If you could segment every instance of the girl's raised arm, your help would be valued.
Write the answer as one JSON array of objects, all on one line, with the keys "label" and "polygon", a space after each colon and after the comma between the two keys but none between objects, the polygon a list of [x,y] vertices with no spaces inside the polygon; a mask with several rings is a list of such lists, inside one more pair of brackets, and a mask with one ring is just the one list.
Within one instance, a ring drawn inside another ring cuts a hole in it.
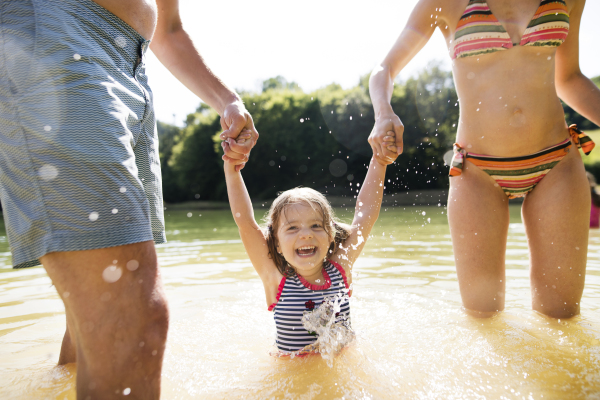
[{"label": "girl's raised arm", "polygon": [[383,194],[386,169],[386,164],[378,162],[374,156],[371,160],[368,171],[356,201],[355,213],[352,225],[352,230],[349,236],[331,258],[334,261],[343,266],[346,271],[346,276],[351,277],[350,269],[360,254],[379,215]]},{"label": "girl's raised arm", "polygon": [[[267,243],[262,230],[254,218],[254,213],[251,201],[240,171],[236,171],[235,165],[227,161],[224,164],[224,168],[230,207],[235,221],[238,227],[241,239],[248,255],[254,267],[261,279],[266,289],[274,287],[276,288],[282,276],[277,269],[276,265],[269,256]],[[229,139],[223,142],[223,146],[229,146],[228,142],[234,139]]]}]

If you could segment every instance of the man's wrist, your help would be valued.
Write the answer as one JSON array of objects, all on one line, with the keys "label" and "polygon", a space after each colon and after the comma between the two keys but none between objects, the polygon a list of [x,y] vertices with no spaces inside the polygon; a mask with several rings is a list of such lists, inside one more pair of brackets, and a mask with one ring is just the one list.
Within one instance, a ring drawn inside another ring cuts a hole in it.
[{"label": "man's wrist", "polygon": [[223,116],[225,112],[226,109],[231,105],[235,105],[239,108],[245,110],[245,106],[242,100],[237,93],[233,92],[227,98],[223,103],[222,108],[223,106],[222,110],[217,110],[219,111],[219,115]]}]

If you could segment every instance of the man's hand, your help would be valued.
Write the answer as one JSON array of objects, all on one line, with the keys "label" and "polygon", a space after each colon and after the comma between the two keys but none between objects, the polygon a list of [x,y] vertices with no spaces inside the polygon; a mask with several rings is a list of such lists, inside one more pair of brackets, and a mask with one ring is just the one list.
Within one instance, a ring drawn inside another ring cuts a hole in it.
[{"label": "man's hand", "polygon": [[[220,121],[222,127],[224,131],[221,133],[220,138],[225,141],[222,143],[224,151],[223,160],[236,165],[236,172],[244,168],[245,164],[248,160],[250,152],[257,142],[259,135],[256,130],[251,116],[240,100],[229,104],[225,109]],[[243,137],[239,136],[244,131]]]}]

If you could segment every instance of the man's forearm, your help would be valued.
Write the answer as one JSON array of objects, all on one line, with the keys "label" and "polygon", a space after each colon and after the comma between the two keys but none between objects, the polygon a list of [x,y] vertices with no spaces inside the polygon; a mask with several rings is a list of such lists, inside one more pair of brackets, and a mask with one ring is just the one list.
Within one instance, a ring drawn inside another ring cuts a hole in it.
[{"label": "man's forearm", "polygon": [[239,96],[222,82],[207,66],[189,36],[182,27],[170,32],[155,36],[151,45],[151,49],[160,61],[173,75],[202,100],[218,112],[221,117],[226,106],[236,101],[241,101]]}]

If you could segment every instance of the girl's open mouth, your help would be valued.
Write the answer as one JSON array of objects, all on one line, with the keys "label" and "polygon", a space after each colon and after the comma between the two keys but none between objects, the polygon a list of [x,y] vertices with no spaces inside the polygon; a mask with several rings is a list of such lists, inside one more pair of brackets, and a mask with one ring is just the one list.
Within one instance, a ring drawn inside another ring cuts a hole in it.
[{"label": "girl's open mouth", "polygon": [[314,246],[304,246],[297,249],[296,248],[296,252],[299,256],[304,257],[309,257],[315,254],[318,247]]}]

